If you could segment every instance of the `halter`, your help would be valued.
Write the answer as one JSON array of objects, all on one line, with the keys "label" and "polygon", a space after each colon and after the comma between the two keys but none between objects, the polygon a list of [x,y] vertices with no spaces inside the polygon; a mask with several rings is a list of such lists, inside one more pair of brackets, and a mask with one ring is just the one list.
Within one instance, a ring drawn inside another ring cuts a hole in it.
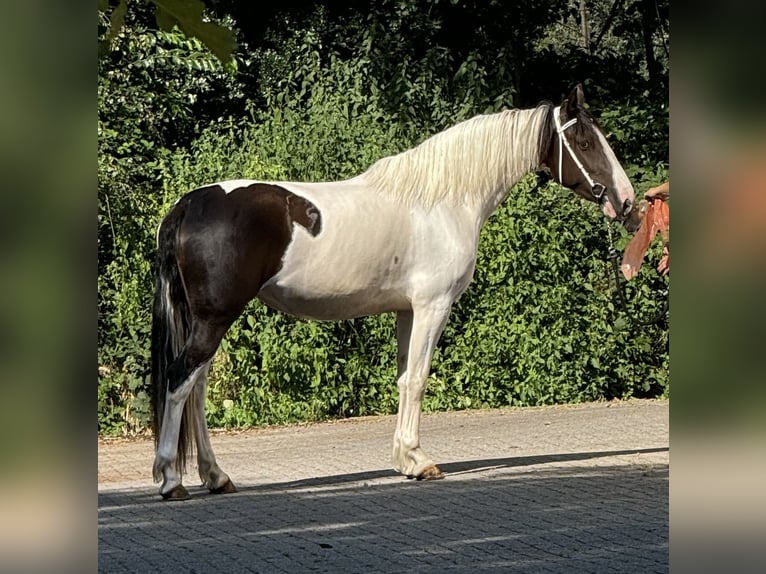
[{"label": "halter", "polygon": [[[562,144],[567,150],[570,156],[590,186],[592,194],[599,204],[603,202],[606,187],[594,181],[575,154],[569,142],[564,136],[564,131],[576,123],[578,118],[573,118],[562,125],[560,121],[560,105],[554,109],[554,115],[557,132],[560,141],[558,165],[559,183],[563,184],[562,177]],[[605,221],[608,234],[609,247],[607,256],[607,260],[611,262],[615,284],[615,291],[618,295],[621,307],[638,325],[645,326],[660,322],[666,315],[668,308],[668,300],[666,299],[663,309],[658,313],[656,317],[648,321],[638,320],[630,316],[626,297],[624,291],[624,284],[620,277],[618,258],[619,254],[615,247],[610,223]],[[622,219],[621,214],[615,210],[618,215],[617,219]]]},{"label": "halter", "polygon": [[562,125],[560,119],[560,105],[554,108],[554,116],[557,132],[559,139],[559,150],[558,169],[559,181],[563,186],[562,169],[563,147],[567,149],[571,158],[582,174],[590,186],[592,194],[599,204],[602,203],[606,189],[604,185],[594,181],[574,152],[568,140],[564,135],[565,130],[573,125],[578,121],[576,117],[571,119]]}]

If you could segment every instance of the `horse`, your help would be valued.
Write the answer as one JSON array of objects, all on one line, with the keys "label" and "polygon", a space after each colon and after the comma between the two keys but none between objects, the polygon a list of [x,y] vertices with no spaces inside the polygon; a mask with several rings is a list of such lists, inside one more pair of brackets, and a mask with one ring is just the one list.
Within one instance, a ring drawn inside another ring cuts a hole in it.
[{"label": "horse", "polygon": [[451,307],[473,279],[481,228],[524,174],[547,170],[555,181],[600,206],[605,216],[634,231],[639,225],[633,187],[592,114],[586,108],[581,84],[556,106],[547,100],[530,109],[511,109],[477,116],[446,129],[404,152],[377,160],[363,173],[341,181],[305,182],[229,180],[198,187],[180,198],[167,213],[157,229],[151,352],[151,394],[155,448],[153,477],[163,500],[181,500],[190,497],[181,480],[194,443],[201,482],[213,493],[237,492],[233,482],[215,461],[204,414],[208,369],[223,336],[254,297],[274,309],[306,320],[340,320],[391,312],[396,313],[398,411],[392,451],[393,468],[410,479],[435,480],[445,475],[420,445],[420,415],[433,352],[447,322]]}]

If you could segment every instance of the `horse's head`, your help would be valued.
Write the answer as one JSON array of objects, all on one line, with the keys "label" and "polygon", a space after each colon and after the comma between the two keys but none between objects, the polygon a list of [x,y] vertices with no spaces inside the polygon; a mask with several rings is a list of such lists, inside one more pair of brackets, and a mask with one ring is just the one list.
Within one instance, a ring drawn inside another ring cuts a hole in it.
[{"label": "horse's head", "polygon": [[634,189],[597,123],[584,106],[583,88],[578,84],[561,104],[553,109],[551,137],[543,162],[550,170],[555,179],[584,198],[599,204],[606,216],[613,220],[621,221],[628,231],[635,231],[640,223],[640,213],[635,201]]}]

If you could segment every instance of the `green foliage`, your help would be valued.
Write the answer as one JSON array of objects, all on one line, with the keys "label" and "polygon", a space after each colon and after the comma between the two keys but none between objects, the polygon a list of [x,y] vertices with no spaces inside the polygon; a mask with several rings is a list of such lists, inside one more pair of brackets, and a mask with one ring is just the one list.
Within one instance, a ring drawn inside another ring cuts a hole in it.
[{"label": "green foliage", "polygon": [[196,38],[209,48],[221,62],[226,63],[232,61],[232,53],[236,45],[235,35],[231,29],[207,20],[204,16],[205,4],[200,0],[150,0],[156,7],[156,20],[161,29],[170,31],[177,26],[187,37]]},{"label": "green foliage", "polygon": [[[440,360],[434,365],[433,376],[450,390],[425,402],[429,407],[444,408],[514,405],[549,404],[634,396],[655,396],[667,390],[667,332],[660,326],[639,326],[637,321],[659,313],[662,302],[658,294],[667,287],[645,268],[627,288],[628,310],[623,310],[615,299],[615,285],[611,267],[607,265],[608,234],[602,214],[591,204],[584,203],[553,183],[541,187],[532,176],[521,182],[484,228],[473,284],[458,302],[439,346]],[[649,258],[657,261],[659,254],[655,250]]]},{"label": "green foliage", "polygon": [[669,119],[667,105],[663,102],[646,103],[647,101],[635,101],[614,105],[600,113],[599,120],[615,152],[622,158],[628,174],[635,186],[645,188],[645,184],[656,185],[667,178],[669,143],[667,128]]},{"label": "green foliage", "polygon": [[290,74],[277,85],[278,91],[266,90],[267,111],[254,114],[258,127],[250,136],[259,138],[261,149],[278,163],[285,166],[290,178],[302,180],[335,180],[354,175],[381,157],[399,151],[402,128],[381,108],[381,94],[374,84],[369,82],[368,63],[363,60],[347,62],[331,54],[326,63],[322,62],[308,35],[304,42],[292,52],[290,60],[286,62],[273,55],[262,64],[272,69],[291,68]]},{"label": "green foliage", "polygon": [[[176,28],[190,39],[195,39],[210,50],[221,63],[228,64],[233,62],[233,52],[237,44],[234,32],[227,26],[209,21],[204,13],[206,5],[200,0],[146,0],[154,5],[156,22],[163,31],[172,32]],[[128,0],[118,0],[117,5],[110,9],[110,0],[99,0],[98,5],[100,19],[103,19],[104,35],[100,42],[100,54],[108,53],[111,43],[123,29],[128,11]]]}]

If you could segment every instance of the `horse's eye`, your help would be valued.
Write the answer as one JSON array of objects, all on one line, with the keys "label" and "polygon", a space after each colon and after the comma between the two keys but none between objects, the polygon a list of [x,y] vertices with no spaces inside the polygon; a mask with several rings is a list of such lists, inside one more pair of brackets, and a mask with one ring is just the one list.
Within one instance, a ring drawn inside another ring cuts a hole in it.
[{"label": "horse's eye", "polygon": [[588,149],[589,147],[589,142],[586,140],[582,140],[578,142],[579,147],[584,150]]}]

